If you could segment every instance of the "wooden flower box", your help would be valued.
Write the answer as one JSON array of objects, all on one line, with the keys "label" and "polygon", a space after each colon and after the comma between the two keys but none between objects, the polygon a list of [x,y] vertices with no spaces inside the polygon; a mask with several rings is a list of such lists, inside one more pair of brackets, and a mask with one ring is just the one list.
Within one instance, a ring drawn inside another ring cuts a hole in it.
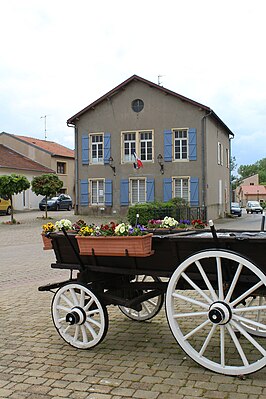
[{"label": "wooden flower box", "polygon": [[111,256],[131,256],[142,257],[149,256],[153,253],[152,250],[152,238],[153,234],[151,233],[141,236],[102,236],[98,237],[94,236],[76,236],[77,241],[79,247],[80,255]]}]

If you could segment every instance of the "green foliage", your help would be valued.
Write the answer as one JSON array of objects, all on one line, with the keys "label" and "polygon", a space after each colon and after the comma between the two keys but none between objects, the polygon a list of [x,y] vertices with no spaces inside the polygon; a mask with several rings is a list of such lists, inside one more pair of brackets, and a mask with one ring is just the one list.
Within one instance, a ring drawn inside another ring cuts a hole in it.
[{"label": "green foliage", "polygon": [[4,175],[0,176],[0,197],[3,197],[10,200],[11,204],[11,224],[16,223],[15,218],[14,220],[13,203],[12,197],[14,194],[18,194],[25,190],[26,190],[30,187],[30,183],[26,177],[22,175],[14,174],[10,174],[12,175]]},{"label": "green foliage", "polygon": [[242,165],[238,168],[238,172],[240,176],[241,179],[243,179],[251,176],[257,174],[259,175],[259,179],[260,185],[261,183],[266,181],[266,158],[264,158],[254,163],[256,164],[246,165]]},{"label": "green foliage", "polygon": [[56,174],[42,174],[44,175],[37,176],[33,179],[31,184],[32,188],[32,191],[37,195],[41,195],[45,196],[46,200],[45,215],[46,220],[47,218],[47,198],[51,196],[56,195],[63,186],[63,181],[60,180]]},{"label": "green foliage", "polygon": [[30,187],[30,183],[26,177],[22,175],[14,174],[10,174],[12,175],[4,175],[0,176],[0,195],[1,197],[5,197],[11,200],[12,195],[17,194],[23,191],[28,189]]},{"label": "green foliage", "polygon": [[37,195],[42,195],[48,197],[57,194],[59,191],[63,186],[63,182],[59,179],[57,175],[52,173],[50,174],[45,174],[38,176],[37,176],[33,179],[31,184],[32,188],[32,191]]},{"label": "green foliage", "polygon": [[[166,216],[172,217],[179,221],[181,219],[187,219],[191,216],[190,212],[190,208],[185,200],[178,198],[174,198],[167,202],[161,202],[157,201],[152,203],[138,204],[129,207],[127,215],[127,218],[130,224],[134,225],[136,224],[137,214],[139,215],[139,224],[143,225],[147,225],[149,220],[156,219],[162,219]],[[192,218],[195,219],[195,216]]]}]

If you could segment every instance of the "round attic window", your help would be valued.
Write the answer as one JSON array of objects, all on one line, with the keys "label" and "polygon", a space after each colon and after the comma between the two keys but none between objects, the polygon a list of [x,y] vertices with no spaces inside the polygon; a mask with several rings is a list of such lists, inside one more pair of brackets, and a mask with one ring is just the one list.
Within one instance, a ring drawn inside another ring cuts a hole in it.
[{"label": "round attic window", "polygon": [[142,111],[144,107],[144,102],[140,99],[136,99],[132,101],[131,106],[133,111],[138,113]]}]

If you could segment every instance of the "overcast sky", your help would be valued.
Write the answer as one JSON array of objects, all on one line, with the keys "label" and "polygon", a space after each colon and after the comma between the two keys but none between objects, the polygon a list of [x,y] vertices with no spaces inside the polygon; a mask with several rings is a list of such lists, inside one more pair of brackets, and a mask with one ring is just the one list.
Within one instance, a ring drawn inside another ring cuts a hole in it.
[{"label": "overcast sky", "polygon": [[0,0],[1,10],[0,36],[1,40],[0,85],[0,131],[44,139],[45,119],[40,117],[46,116],[47,139],[57,142],[74,149],[74,132],[66,124],[67,119],[134,74],[158,84],[158,75],[162,75],[161,81],[164,87],[210,107],[236,135],[231,148],[238,165],[249,164],[266,157],[266,0],[186,0],[137,0],[133,1],[123,0]]}]

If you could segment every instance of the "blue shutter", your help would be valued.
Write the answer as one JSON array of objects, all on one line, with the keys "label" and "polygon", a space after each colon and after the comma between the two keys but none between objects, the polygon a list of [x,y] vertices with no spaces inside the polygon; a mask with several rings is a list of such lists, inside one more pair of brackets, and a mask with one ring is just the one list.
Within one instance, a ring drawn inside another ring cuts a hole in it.
[{"label": "blue shutter", "polygon": [[164,178],[163,181],[164,197],[164,202],[166,202],[172,199],[172,179],[170,178]]},{"label": "blue shutter", "polygon": [[126,179],[122,179],[120,182],[120,205],[123,206],[128,206],[129,204],[129,181]]},{"label": "blue shutter", "polygon": [[105,133],[104,136],[104,164],[108,164],[109,163],[109,159],[111,155],[111,134],[109,133]]},{"label": "blue shutter", "polygon": [[167,163],[168,162],[172,161],[172,148],[173,144],[172,139],[172,131],[170,130],[164,130],[164,159]]},{"label": "blue shutter", "polygon": [[190,128],[188,133],[189,141],[189,160],[193,161],[197,160],[197,142],[196,129],[194,128]]},{"label": "blue shutter", "polygon": [[106,179],[105,182],[105,205],[108,206],[112,206],[112,180]]},{"label": "blue shutter", "polygon": [[147,184],[146,191],[147,191],[146,194],[147,202],[154,202],[154,178],[149,178],[151,179],[147,179],[146,184]]},{"label": "blue shutter", "polygon": [[80,180],[80,205],[84,206],[88,205],[88,180],[86,179],[84,180]]},{"label": "blue shutter", "polygon": [[82,137],[82,165],[89,164],[89,138],[88,134],[83,134]]},{"label": "blue shutter", "polygon": [[199,206],[199,178],[197,177],[191,177],[190,180],[190,206]]}]

